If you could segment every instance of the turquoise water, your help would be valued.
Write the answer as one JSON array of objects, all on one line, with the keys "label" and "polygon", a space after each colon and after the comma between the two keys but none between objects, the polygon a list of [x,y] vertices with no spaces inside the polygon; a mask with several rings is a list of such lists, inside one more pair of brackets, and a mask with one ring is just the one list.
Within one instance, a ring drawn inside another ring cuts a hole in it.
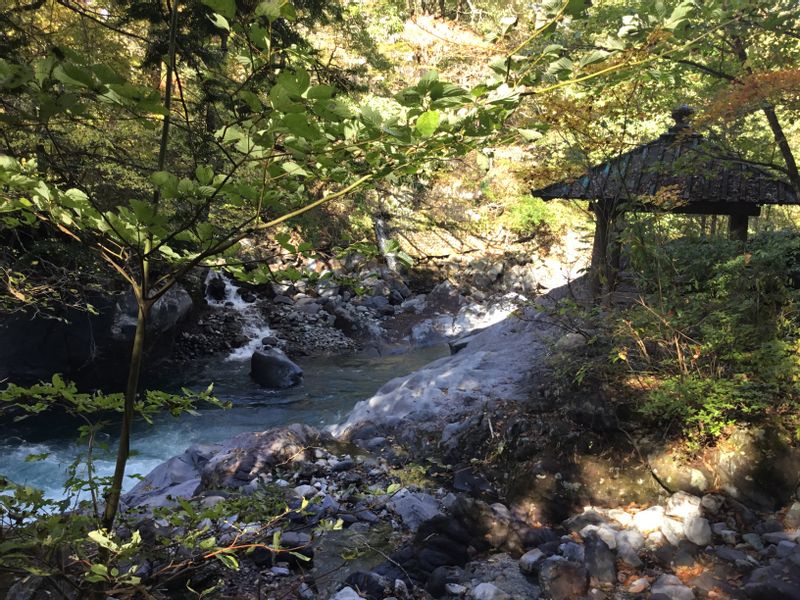
[{"label": "turquoise water", "polygon": [[[169,457],[181,453],[191,444],[224,441],[239,433],[299,422],[317,426],[325,426],[341,420],[358,401],[369,397],[388,380],[409,373],[446,354],[447,346],[418,349],[406,353],[380,356],[364,355],[312,358],[298,361],[305,373],[303,383],[291,389],[279,391],[264,390],[253,383],[249,376],[249,362],[224,359],[177,365],[163,365],[150,374],[151,387],[168,389],[182,386],[203,389],[211,382],[215,382],[215,395],[222,400],[230,400],[234,406],[227,410],[200,408],[198,416],[186,415],[176,418],[166,415],[157,416],[153,426],[137,421],[132,442],[133,455],[130,460],[125,487],[130,488],[137,480],[129,475],[147,473]],[[0,473],[15,482],[40,488],[51,498],[63,498],[68,467],[84,449],[75,443],[75,425],[62,419],[38,420],[34,427],[24,423],[4,428],[0,444]],[[108,452],[94,461],[98,475],[110,475],[113,470],[113,457]],[[117,426],[111,426],[100,438],[113,448]],[[26,462],[27,455],[47,453],[45,461]]]}]

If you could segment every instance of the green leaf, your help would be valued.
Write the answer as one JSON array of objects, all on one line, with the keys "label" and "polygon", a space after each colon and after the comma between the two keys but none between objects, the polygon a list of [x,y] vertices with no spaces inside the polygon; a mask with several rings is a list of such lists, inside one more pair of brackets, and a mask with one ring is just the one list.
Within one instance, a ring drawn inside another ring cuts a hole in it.
[{"label": "green leaf", "polygon": [[284,125],[292,134],[311,140],[320,138],[320,134],[318,130],[313,124],[309,122],[306,115],[298,113],[292,113],[286,115],[283,120]]},{"label": "green leaf", "polygon": [[[86,535],[99,546],[114,552],[118,551],[118,546],[108,535],[108,531],[104,530],[93,530]],[[107,572],[105,565],[92,565],[92,573],[95,567],[101,567]]]},{"label": "green leaf", "polygon": [[209,19],[216,28],[221,29],[226,31],[230,31],[230,25],[227,19],[222,15],[218,13],[212,13],[211,15],[207,15]]},{"label": "green leaf", "polygon": [[124,84],[125,82],[124,78],[119,75],[112,69],[106,65],[102,64],[96,64],[90,68],[99,81],[105,84]]},{"label": "green leaf", "polygon": [[205,186],[209,185],[213,180],[214,173],[212,168],[208,166],[200,165],[195,169],[195,175],[199,183]]},{"label": "green leaf", "polygon": [[322,100],[331,98],[334,94],[335,90],[332,86],[326,85],[316,85],[309,88],[306,94],[307,99],[313,99]]},{"label": "green leaf", "polygon": [[425,137],[429,137],[435,133],[439,126],[440,122],[440,112],[433,110],[422,113],[417,119],[415,127],[419,134]]},{"label": "green leaf", "polygon": [[305,177],[309,177],[312,175],[296,163],[291,161],[285,161],[281,163],[282,169],[289,174],[295,176]]},{"label": "green leaf", "polygon": [[235,16],[236,12],[236,5],[235,0],[202,0],[202,3],[212,9],[216,13],[218,13],[228,20],[232,20]]},{"label": "green leaf", "polygon": [[610,54],[606,51],[602,50],[594,50],[581,58],[579,62],[579,67],[584,67],[594,63],[599,62],[606,59]]},{"label": "green leaf", "polygon": [[591,0],[567,0],[564,12],[565,15],[576,17],[581,16],[591,5]]},{"label": "green leaf", "polygon": [[216,555],[216,558],[226,567],[232,570],[237,571],[239,570],[239,561],[234,555],[226,553],[221,553]]},{"label": "green leaf", "polygon": [[257,5],[255,12],[256,16],[264,16],[269,22],[273,22],[281,17],[281,9],[283,4],[285,4],[285,0],[265,0]]}]

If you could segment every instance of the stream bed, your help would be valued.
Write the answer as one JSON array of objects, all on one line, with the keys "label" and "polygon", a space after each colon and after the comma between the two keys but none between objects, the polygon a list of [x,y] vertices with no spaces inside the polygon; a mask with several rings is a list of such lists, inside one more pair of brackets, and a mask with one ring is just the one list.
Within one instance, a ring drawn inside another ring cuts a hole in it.
[{"label": "stream bed", "polygon": [[[161,364],[145,381],[147,387],[175,391],[182,386],[201,390],[214,381],[214,396],[233,403],[232,409],[200,408],[196,416],[186,414],[176,418],[166,414],[157,416],[152,427],[141,421],[136,422],[132,443],[133,455],[128,464],[125,490],[136,484],[135,474],[144,475],[166,459],[181,453],[192,444],[220,442],[246,431],[258,431],[299,421],[318,427],[334,423],[342,419],[358,401],[369,397],[390,379],[409,373],[448,353],[448,346],[437,346],[381,356],[361,354],[310,358],[296,361],[305,371],[303,382],[294,388],[279,391],[262,389],[249,377],[250,361],[228,357],[182,364]],[[24,422],[4,427],[0,445],[0,473],[16,483],[43,489],[49,498],[62,499],[69,466],[84,449],[76,443],[78,424],[61,418],[40,419],[30,424]],[[98,476],[111,475],[115,459],[110,452],[101,452],[94,462]],[[113,423],[101,437],[114,451],[117,425]],[[27,456],[47,454],[44,460],[26,461]]]}]

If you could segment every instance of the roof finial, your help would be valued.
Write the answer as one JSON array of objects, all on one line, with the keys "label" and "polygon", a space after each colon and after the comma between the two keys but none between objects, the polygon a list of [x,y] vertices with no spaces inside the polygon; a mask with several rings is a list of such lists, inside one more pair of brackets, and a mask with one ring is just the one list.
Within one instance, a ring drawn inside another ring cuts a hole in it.
[{"label": "roof finial", "polygon": [[675,121],[676,128],[682,129],[688,127],[690,119],[695,112],[695,109],[684,103],[676,107],[672,112],[672,116]]}]

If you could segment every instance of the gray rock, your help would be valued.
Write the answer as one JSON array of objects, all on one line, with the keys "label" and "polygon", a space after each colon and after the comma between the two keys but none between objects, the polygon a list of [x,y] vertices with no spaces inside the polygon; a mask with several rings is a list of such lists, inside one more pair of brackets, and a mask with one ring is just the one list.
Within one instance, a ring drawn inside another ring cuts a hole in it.
[{"label": "gray rock", "polygon": [[643,534],[648,534],[660,530],[663,523],[665,513],[665,509],[660,506],[654,506],[636,513],[633,518],[633,524],[635,528]]},{"label": "gray rock", "polygon": [[176,498],[191,498],[196,494],[200,486],[200,475],[203,468],[216,451],[221,447],[217,445],[194,445],[181,455],[169,459],[154,469],[148,474],[129,492],[123,496],[122,501],[128,508],[146,506],[152,508],[174,506]]},{"label": "gray rock", "polygon": [[718,494],[705,494],[701,500],[701,505],[709,514],[717,514],[724,504],[725,500],[724,497]]},{"label": "gray rock", "polygon": [[519,567],[524,573],[531,574],[535,573],[540,562],[545,558],[545,554],[539,549],[533,549],[523,554],[519,561]]},{"label": "gray rock", "polygon": [[718,534],[726,544],[733,545],[737,544],[737,539],[738,535],[737,532],[729,529],[724,529],[718,533]]},{"label": "gray rock", "polygon": [[721,559],[734,564],[740,561],[747,561],[748,555],[743,551],[725,546],[717,546],[714,550],[715,554]]},{"label": "gray rock", "polygon": [[319,491],[314,486],[308,485],[301,485],[293,488],[293,493],[297,496],[301,498],[310,498],[315,495]]},{"label": "gray rock", "polygon": [[[146,327],[147,332],[152,335],[160,335],[172,330],[192,309],[193,303],[188,292],[181,285],[175,285],[154,303],[149,312]],[[138,312],[138,306],[131,290],[121,297],[116,306],[111,329],[111,333],[114,338],[121,341],[132,341],[135,331]]]},{"label": "gray rock", "polygon": [[639,567],[643,564],[638,555],[639,550],[643,548],[645,541],[644,536],[636,530],[626,530],[618,533],[617,538],[617,552],[618,556],[622,561],[635,568]]},{"label": "gray rock", "polygon": [[330,597],[330,600],[363,600],[361,596],[354,590],[350,587],[345,587],[337,592],[336,594]]},{"label": "gray rock", "polygon": [[473,600],[512,600],[511,596],[500,589],[492,583],[485,582],[477,585],[472,591],[470,595]]},{"label": "gray rock", "polygon": [[[238,488],[248,484],[261,473],[268,472],[277,464],[310,459],[313,455],[312,448],[319,445],[325,437],[318,430],[306,425],[295,424],[289,426],[270,429],[266,431],[241,434],[222,444],[220,450],[209,459],[201,470],[203,489]],[[277,480],[275,484],[285,488],[290,484],[283,480]]]},{"label": "gray rock", "polygon": [[586,564],[591,578],[600,582],[611,583],[616,583],[617,577],[615,555],[605,542],[596,535],[591,535],[587,541],[585,550]]},{"label": "gray rock", "polygon": [[581,563],[585,561],[585,547],[572,541],[563,543],[559,547],[559,551],[562,556],[568,560]]},{"label": "gray rock", "polygon": [[282,351],[276,348],[266,348],[254,352],[251,359],[251,377],[262,386],[275,389],[282,389],[294,386],[301,382],[303,373],[302,369],[288,358]]},{"label": "gray rock", "polygon": [[610,549],[615,549],[617,543],[616,541],[617,531],[611,527],[605,524],[600,526],[594,525],[588,525],[580,531],[580,535],[585,541],[590,535],[594,534],[605,542]]},{"label": "gray rock", "polygon": [[541,590],[519,569],[519,562],[506,553],[502,553],[489,556],[488,559],[467,563],[462,583],[474,585],[483,582],[489,582],[515,600],[534,600],[540,596]]},{"label": "gray rock", "polygon": [[800,531],[775,531],[773,532],[769,532],[762,534],[762,539],[769,544],[778,544],[784,540],[793,542],[797,540],[800,534]]},{"label": "gray rock", "polygon": [[790,528],[800,528],[800,502],[794,502],[791,506],[786,513],[784,517],[784,523],[785,527]]},{"label": "gray rock", "polygon": [[445,592],[448,594],[458,596],[464,595],[468,589],[466,587],[460,584],[456,583],[447,583],[445,586]]},{"label": "gray rock", "polygon": [[777,544],[776,549],[776,556],[779,558],[784,558],[791,555],[794,551],[798,544],[787,540],[783,540]]},{"label": "gray rock", "polygon": [[756,550],[760,551],[764,549],[764,545],[759,534],[751,532],[742,535],[742,540]]},{"label": "gray rock", "polygon": [[689,588],[683,584],[679,578],[673,575],[666,574],[659,577],[653,585],[651,591],[651,600],[695,600],[695,593]]},{"label": "gray rock", "polygon": [[682,491],[678,491],[667,500],[665,512],[668,516],[676,517],[682,520],[687,520],[694,517],[702,517],[701,502],[700,498]]},{"label": "gray rock", "polygon": [[386,505],[399,516],[405,525],[412,531],[416,531],[421,523],[438,515],[439,511],[438,503],[434,497],[425,493],[411,492],[407,488],[403,488],[395,494]]},{"label": "gray rock", "polygon": [[553,600],[572,600],[585,595],[588,589],[588,575],[586,569],[582,564],[566,560],[559,557],[550,557],[543,562],[539,572],[539,581],[543,594]]},{"label": "gray rock", "polygon": [[702,547],[707,545],[711,542],[712,534],[709,523],[705,518],[699,517],[691,517],[686,520],[684,524],[684,532],[688,540],[697,545]]},{"label": "gray rock", "polygon": [[684,527],[684,523],[676,519],[670,518],[665,518],[662,524],[660,531],[672,546],[678,546],[681,541],[685,538]]}]

